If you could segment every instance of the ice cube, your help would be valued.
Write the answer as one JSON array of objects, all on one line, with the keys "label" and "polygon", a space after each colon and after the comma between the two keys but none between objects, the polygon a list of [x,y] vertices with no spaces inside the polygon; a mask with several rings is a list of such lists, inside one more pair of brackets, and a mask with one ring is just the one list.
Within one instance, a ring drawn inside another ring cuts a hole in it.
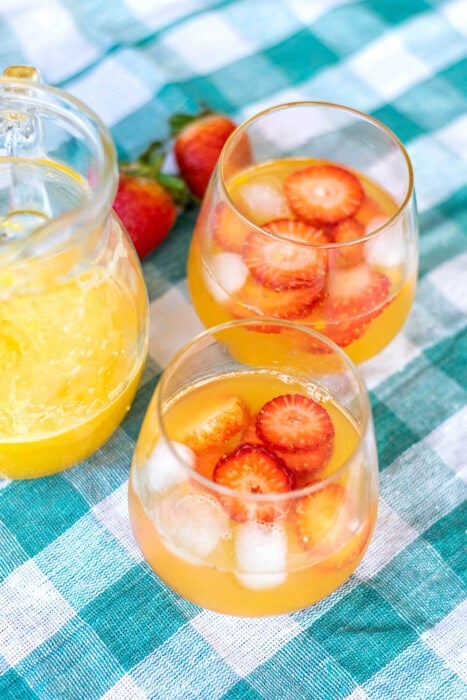
[{"label": "ice cube", "polygon": [[[165,440],[160,439],[149,458],[146,467],[147,479],[146,484],[149,491],[160,493],[164,493],[177,484],[187,480],[187,474],[183,462],[187,463],[191,466],[194,466],[195,460],[195,453],[188,447],[181,443],[173,441],[169,445]],[[179,460],[174,452],[180,456]]]},{"label": "ice cube", "polygon": [[[395,267],[403,263],[407,257],[406,242],[404,232],[400,224],[395,223],[368,240],[365,244],[365,255],[368,262],[373,265],[384,267]],[[383,225],[388,220],[382,217],[379,217],[369,222],[366,228],[367,234]]]},{"label": "ice cube", "polygon": [[287,539],[285,531],[278,523],[269,524],[252,521],[243,524],[238,527],[235,537],[235,550],[238,569],[235,575],[241,584],[251,589],[264,589],[278,586],[286,580]]},{"label": "ice cube", "polygon": [[246,183],[239,189],[239,193],[243,206],[241,207],[245,214],[255,223],[261,225],[274,219],[291,217],[291,213],[289,208],[280,182],[270,178],[257,179]]},{"label": "ice cube", "polygon": [[193,563],[200,564],[216,547],[221,539],[229,539],[229,517],[216,499],[206,494],[192,493],[185,495],[174,493],[160,503],[156,516],[156,525],[162,536],[166,545],[173,553]]},{"label": "ice cube", "polygon": [[211,260],[211,270],[206,273],[206,280],[210,290],[216,301],[223,303],[229,299],[229,295],[233,294],[241,288],[245,283],[248,273],[248,269],[241,256],[235,253],[226,252],[214,255]]}]

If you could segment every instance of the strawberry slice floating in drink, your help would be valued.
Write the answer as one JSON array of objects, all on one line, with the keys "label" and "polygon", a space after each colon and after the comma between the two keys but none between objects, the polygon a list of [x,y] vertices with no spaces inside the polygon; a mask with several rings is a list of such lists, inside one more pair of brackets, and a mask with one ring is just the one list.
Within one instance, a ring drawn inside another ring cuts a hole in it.
[{"label": "strawberry slice floating in drink", "polygon": [[351,511],[346,491],[343,486],[337,483],[331,483],[313,492],[299,500],[295,509],[295,525],[301,546],[306,550],[314,550],[314,553],[324,556],[329,555],[344,546],[349,536],[348,531],[348,525],[351,515]]},{"label": "strawberry slice floating in drink", "polygon": [[360,240],[365,234],[365,228],[362,223],[353,218],[345,218],[330,228],[330,234],[333,241],[337,243],[349,244],[340,246],[338,249],[331,251],[333,260],[340,266],[350,266],[359,264],[364,262],[364,246],[363,242],[351,244],[350,243]]},{"label": "strawberry slice floating in drink", "polygon": [[222,458],[217,464],[214,471],[213,478],[216,483],[242,493],[244,497],[222,496],[221,500],[233,519],[237,521],[255,520],[269,522],[282,515],[287,506],[287,502],[275,503],[269,502],[261,503],[245,498],[245,494],[275,494],[286,493],[294,488],[294,476],[276,455],[262,445],[241,444],[234,451]]},{"label": "strawberry slice floating in drink", "polygon": [[278,291],[269,289],[253,279],[249,278],[241,289],[237,291],[235,299],[229,300],[229,308],[235,318],[246,318],[264,316],[280,319],[294,320],[305,317],[310,311],[316,299],[315,289],[308,287],[295,288]]},{"label": "strawberry slice floating in drink", "polygon": [[288,468],[294,472],[299,480],[298,487],[308,483],[309,477],[322,471],[328,462],[332,454],[333,448],[333,440],[329,439],[322,442],[312,449],[292,452],[277,450],[275,452],[285,463]]},{"label": "strawberry slice floating in drink", "polygon": [[353,216],[358,210],[364,199],[364,191],[357,177],[347,170],[339,166],[331,164],[316,164],[294,172],[284,182],[284,191],[290,207],[299,218],[312,223],[320,222],[333,224],[342,219]]},{"label": "strawberry slice floating in drink", "polygon": [[274,450],[280,450],[286,452],[306,451],[315,449],[324,443],[332,441],[334,434],[334,428],[328,412],[319,404],[307,396],[300,394],[285,394],[275,397],[264,405],[258,413],[257,422],[257,432],[263,441]]},{"label": "strawberry slice floating in drink", "polygon": [[212,219],[213,239],[223,250],[236,253],[241,253],[247,237],[251,232],[253,228],[243,221],[241,217],[223,202],[219,202],[216,206],[213,212]]},{"label": "strawberry slice floating in drink", "polygon": [[254,278],[270,289],[278,291],[294,288],[305,287],[312,288],[316,296],[323,290],[327,265],[327,255],[325,250],[314,246],[327,243],[328,239],[321,229],[293,219],[281,219],[267,223],[262,227],[275,236],[269,236],[257,231],[250,234],[246,240],[243,253],[246,264]]},{"label": "strawberry slice floating in drink", "polygon": [[388,277],[371,266],[366,264],[356,266],[345,269],[335,269],[328,275],[328,279],[325,297],[316,303],[306,321],[330,338],[340,346],[345,347],[360,337],[372,319],[376,318],[383,310],[389,300],[391,284]]}]

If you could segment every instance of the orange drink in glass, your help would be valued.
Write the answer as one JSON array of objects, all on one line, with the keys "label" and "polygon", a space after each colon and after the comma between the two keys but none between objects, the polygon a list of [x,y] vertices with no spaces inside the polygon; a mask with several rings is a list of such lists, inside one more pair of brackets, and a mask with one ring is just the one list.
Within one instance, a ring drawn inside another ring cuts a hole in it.
[{"label": "orange drink in glass", "polygon": [[331,593],[351,575],[363,556],[372,535],[377,512],[378,470],[373,427],[367,394],[353,363],[336,345],[312,329],[289,322],[250,319],[230,322],[203,332],[180,350],[163,373],[144,419],[133,460],[129,482],[129,514],[135,538],[148,564],[173,590],[198,605],[226,614],[249,616],[280,614],[306,607]]},{"label": "orange drink in glass", "polygon": [[305,102],[282,105],[260,113],[238,128],[226,142],[202,205],[193,238],[188,263],[188,280],[192,302],[202,322],[208,327],[231,319],[264,316],[301,322],[325,334],[342,347],[357,364],[381,351],[398,334],[408,315],[415,295],[418,257],[418,233],[412,169],[408,155],[400,142],[387,128],[369,116],[346,107],[324,103]]}]

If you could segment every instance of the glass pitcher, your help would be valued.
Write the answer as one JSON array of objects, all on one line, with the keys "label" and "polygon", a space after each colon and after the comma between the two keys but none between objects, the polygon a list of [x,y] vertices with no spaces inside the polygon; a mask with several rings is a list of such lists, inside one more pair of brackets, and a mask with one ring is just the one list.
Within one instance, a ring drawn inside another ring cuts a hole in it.
[{"label": "glass pitcher", "polygon": [[148,301],[140,264],[129,238],[111,208],[117,185],[118,170],[115,151],[109,131],[94,113],[71,95],[41,83],[37,69],[26,66],[12,66],[0,77],[0,478],[30,478],[58,472],[89,456],[111,436],[126,414],[137,389],[147,351],[148,325]]}]

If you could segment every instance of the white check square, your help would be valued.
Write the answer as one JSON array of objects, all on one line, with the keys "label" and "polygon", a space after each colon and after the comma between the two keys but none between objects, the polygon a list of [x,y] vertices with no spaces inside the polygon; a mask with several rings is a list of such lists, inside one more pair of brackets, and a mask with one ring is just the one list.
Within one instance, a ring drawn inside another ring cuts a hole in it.
[{"label": "white check square", "polygon": [[7,22],[22,44],[25,56],[30,64],[40,67],[45,82],[53,84],[58,83],[82,69],[98,58],[99,54],[98,48],[90,43],[80,32],[70,13],[65,8],[64,3],[57,0],[49,0],[43,3],[15,2],[15,11],[7,12],[6,16]]},{"label": "white check square", "polygon": [[67,622],[75,615],[75,611],[68,604],[31,559],[13,571],[11,575],[6,578],[0,586],[0,608],[1,612],[0,635],[0,656],[4,657],[11,666],[15,665],[45,641],[51,637]]},{"label": "white check square", "polygon": [[[235,672],[244,678],[261,664],[271,657],[289,641],[302,632],[302,628],[290,617],[285,616],[251,619],[225,616],[207,611],[204,611],[192,620],[191,624],[217,652]],[[237,642],[242,639],[241,645]],[[262,644],[257,644],[260,639]]]},{"label": "white check square", "polygon": [[199,74],[205,74],[215,71],[240,59],[254,52],[255,47],[241,37],[228,23],[224,21],[220,13],[210,12],[185,22],[168,32],[160,45],[167,51],[179,56],[192,73]]},{"label": "white check square", "polygon": [[464,407],[456,413],[438,427],[426,438],[425,443],[439,455],[443,462],[467,482],[467,407]]},{"label": "white check square", "polygon": [[459,309],[463,313],[467,314],[467,252],[449,260],[434,269],[428,276],[430,283],[434,285],[453,306]]},{"label": "white check square", "polygon": [[175,353],[193,336],[202,331],[203,327],[187,298],[179,287],[171,287],[167,292],[151,302],[149,314],[150,319],[149,330],[149,354],[161,368],[165,368]]},{"label": "white check square", "polygon": [[[432,75],[429,69],[424,63],[407,51],[397,34],[388,34],[388,35],[372,43],[349,59],[348,65],[358,76],[362,81],[366,83],[378,94],[386,100],[391,100],[403,93],[418,82]],[[403,70],[398,69],[397,66],[403,66]]]},{"label": "white check square", "polygon": [[108,126],[115,124],[147,103],[152,97],[151,91],[135,75],[122,64],[117,55],[103,59],[97,66],[80,78],[68,84],[67,90],[79,98],[95,111]]},{"label": "white check square", "polygon": [[458,674],[460,678],[467,682],[467,644],[465,632],[466,628],[467,612],[467,600],[456,608],[436,625],[432,628],[421,635],[422,638],[428,646],[436,652],[454,672]]}]

